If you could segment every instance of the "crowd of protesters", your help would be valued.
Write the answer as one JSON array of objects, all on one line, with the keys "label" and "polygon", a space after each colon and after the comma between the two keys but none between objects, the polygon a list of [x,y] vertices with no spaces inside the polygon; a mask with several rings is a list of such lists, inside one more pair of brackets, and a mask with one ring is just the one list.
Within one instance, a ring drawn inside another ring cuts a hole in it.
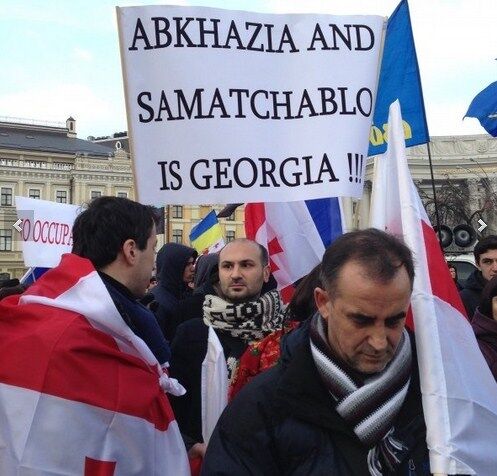
[{"label": "crowd of protesters", "polygon": [[[414,280],[414,267],[411,252],[400,240],[379,230],[370,229],[343,234],[326,250],[322,262],[298,283],[290,304],[284,306],[271,273],[268,251],[255,241],[240,238],[229,243],[217,254],[198,256],[194,248],[169,242],[160,249],[154,262],[156,238],[154,209],[123,198],[103,197],[94,200],[76,219],[73,232],[74,244],[72,254],[64,256],[60,265],[44,275],[27,290],[16,279],[2,283],[0,291],[0,342],[18,346],[19,333],[13,339],[14,318],[31,314],[30,299],[52,298],[61,281],[71,281],[71,265],[95,271],[122,322],[146,345],[158,364],[161,396],[150,397],[145,419],[157,421],[158,408],[163,406],[166,392],[185,447],[179,450],[177,474],[183,474],[182,462],[188,454],[192,473],[208,475],[276,475],[280,474],[327,475],[430,475],[414,335],[405,326]],[[474,249],[477,268],[464,285],[453,275],[484,357],[497,381],[497,236],[482,239]],[[2,356],[0,383],[9,383],[9,371],[28,372],[28,362],[38,360],[39,346],[56,345],[52,335],[40,337],[25,363]],[[24,462],[6,430],[0,430],[0,474],[3,460]],[[124,450],[132,453],[142,446],[137,433],[122,438]],[[124,358],[116,352],[104,355],[118,372],[124,372]],[[21,336],[28,346],[33,332],[27,319]],[[91,374],[84,375],[84,385],[93,388],[99,380]],[[86,312],[71,309],[70,320],[84,318]],[[51,313],[50,302],[41,300],[40,313]],[[97,327],[97,331],[114,336],[117,330]],[[59,430],[47,426],[44,438]],[[59,453],[71,452],[70,442],[66,448],[58,448]],[[129,354],[126,344],[118,344],[119,350]],[[63,354],[69,361],[77,348]],[[141,383],[154,381],[144,377]]]}]

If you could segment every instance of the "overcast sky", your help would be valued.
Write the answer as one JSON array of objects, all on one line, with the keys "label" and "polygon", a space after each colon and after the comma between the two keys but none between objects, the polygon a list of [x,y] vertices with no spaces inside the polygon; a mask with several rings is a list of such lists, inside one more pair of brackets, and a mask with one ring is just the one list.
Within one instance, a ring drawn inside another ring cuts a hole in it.
[{"label": "overcast sky", "polygon": [[[2,47],[0,58],[0,115],[63,122],[71,115],[76,119],[78,137],[109,135],[127,129],[115,13],[115,6],[162,4],[168,2],[100,0],[3,0],[1,4],[0,25],[0,43]],[[476,119],[462,119],[473,97],[486,86],[497,79],[497,15],[496,0],[409,0],[410,8],[430,133],[434,135],[480,134],[485,132]],[[283,0],[197,0],[170,2],[177,4],[219,7],[271,13],[297,12],[341,14],[362,14],[391,15],[399,0],[307,0],[303,1]]]}]

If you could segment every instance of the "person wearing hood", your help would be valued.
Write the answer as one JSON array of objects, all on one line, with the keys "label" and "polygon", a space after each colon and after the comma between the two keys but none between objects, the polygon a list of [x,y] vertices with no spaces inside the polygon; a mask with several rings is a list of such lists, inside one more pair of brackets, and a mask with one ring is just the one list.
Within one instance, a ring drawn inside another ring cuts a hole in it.
[{"label": "person wearing hood", "polygon": [[180,302],[192,293],[188,284],[194,280],[194,265],[198,254],[196,250],[190,247],[176,243],[166,243],[159,251],[157,255],[156,262],[158,281],[158,285],[153,288],[151,293],[158,305],[154,309],[155,314],[163,333],[167,340],[171,341],[174,335],[178,320],[177,317]]},{"label": "person wearing hood", "polygon": [[179,302],[178,309],[174,317],[175,320],[174,325],[175,330],[184,322],[202,316],[203,312],[203,302],[207,294],[217,294],[214,287],[218,280],[218,253],[199,255],[195,264],[195,273],[193,291],[187,296]]},{"label": "person wearing hood", "polygon": [[491,280],[493,276],[497,275],[497,235],[490,235],[480,240],[476,245],[474,249],[474,255],[477,268],[469,276],[460,292],[460,295],[466,310],[469,319],[472,319],[481,298],[482,292],[487,283]]}]

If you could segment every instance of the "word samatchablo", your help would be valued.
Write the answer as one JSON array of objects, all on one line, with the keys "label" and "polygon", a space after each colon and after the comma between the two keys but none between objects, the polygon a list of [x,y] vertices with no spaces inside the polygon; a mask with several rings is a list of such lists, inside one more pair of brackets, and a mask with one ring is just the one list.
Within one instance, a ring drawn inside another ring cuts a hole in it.
[{"label": "word samatchablo", "polygon": [[143,123],[193,119],[234,118],[245,118],[249,115],[258,119],[285,120],[319,116],[336,115],[354,115],[359,114],[366,117],[370,116],[372,109],[372,93],[370,89],[363,87],[356,91],[352,91],[346,87],[332,88],[328,87],[320,87],[310,92],[306,89],[298,93],[291,91],[274,91],[260,90],[250,91],[246,89],[232,88],[222,92],[218,87],[210,94],[200,87],[188,94],[181,90],[175,90],[169,93],[163,90],[156,97],[149,91],[142,91],[137,98],[137,103],[143,111],[139,113],[139,121]]}]

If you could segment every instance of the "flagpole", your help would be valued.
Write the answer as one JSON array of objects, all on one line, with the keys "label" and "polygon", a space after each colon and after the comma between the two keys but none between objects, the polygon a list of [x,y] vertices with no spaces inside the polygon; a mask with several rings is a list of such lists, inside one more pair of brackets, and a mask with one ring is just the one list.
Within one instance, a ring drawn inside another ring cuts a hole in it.
[{"label": "flagpole", "polygon": [[433,166],[430,147],[430,141],[426,142],[427,147],[429,164],[431,178],[433,197],[434,201],[435,213],[435,218],[437,230],[437,234],[440,245],[442,247],[441,227],[436,194],[436,189],[435,185],[434,176]]}]

